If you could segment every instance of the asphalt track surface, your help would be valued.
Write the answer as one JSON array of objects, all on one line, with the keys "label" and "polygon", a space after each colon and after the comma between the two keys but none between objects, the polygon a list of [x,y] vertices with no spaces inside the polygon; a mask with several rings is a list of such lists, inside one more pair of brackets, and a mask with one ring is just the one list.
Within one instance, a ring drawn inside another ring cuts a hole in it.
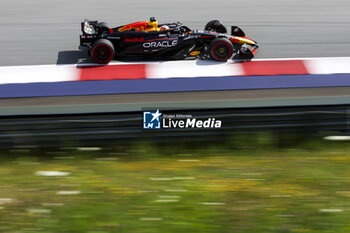
[{"label": "asphalt track surface", "polygon": [[[58,102],[69,102],[73,105],[91,104],[92,102],[95,104],[122,103],[145,102],[143,103],[165,100],[172,102],[203,101],[209,100],[214,101],[236,99],[258,99],[262,98],[301,97],[326,96],[331,93],[323,88],[315,88],[313,92],[306,91],[307,89],[301,89],[271,90],[262,90],[226,91],[204,92],[186,92],[179,95],[176,93],[155,93],[133,94],[109,95],[72,96],[50,97],[17,98],[3,99],[0,103],[0,107],[21,106],[39,106],[52,105]],[[330,88],[330,90],[335,90],[339,95],[343,95],[349,92],[349,88]]]},{"label": "asphalt track surface", "polygon": [[147,93],[129,94],[107,95],[66,96],[50,97],[13,98],[5,99],[0,99],[0,114],[2,107],[26,107],[30,106],[35,107],[55,105],[74,105],[105,104],[121,104],[144,103],[152,103],[156,102],[161,103],[182,103],[191,102],[196,103],[208,101],[214,101],[247,100],[257,101],[264,99],[298,98],[299,97],[301,106],[304,98],[321,97],[349,97],[350,87],[323,87],[321,88],[298,88],[276,89],[248,90],[220,91],[184,92],[180,94],[175,92],[165,93]]},{"label": "asphalt track surface", "polygon": [[14,0],[8,1],[2,0],[0,7],[0,66],[51,64],[70,64],[83,61],[87,54],[78,50],[78,37],[80,33],[80,22],[85,18],[108,22],[111,26],[115,26],[142,20],[146,20],[151,16],[155,16],[160,23],[179,21],[195,29],[202,29],[207,22],[212,19],[219,19],[226,25],[239,25],[245,30],[248,36],[258,41],[261,45],[261,49],[258,54],[258,58],[322,57],[331,56],[350,56],[350,13],[350,0],[293,0],[262,0],[240,1],[216,0],[175,0],[171,1],[151,0],[147,1],[143,0],[122,1],[118,0],[109,1],[105,0],[76,0],[72,1],[62,0]]}]

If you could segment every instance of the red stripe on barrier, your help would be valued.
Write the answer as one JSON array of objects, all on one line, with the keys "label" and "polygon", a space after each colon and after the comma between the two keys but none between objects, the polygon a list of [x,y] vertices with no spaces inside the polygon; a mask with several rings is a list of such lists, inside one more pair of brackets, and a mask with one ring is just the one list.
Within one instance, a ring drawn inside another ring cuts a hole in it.
[{"label": "red stripe on barrier", "polygon": [[128,79],[146,79],[146,64],[129,64],[127,65],[115,65],[93,66],[81,66],[77,67],[79,74],[79,81],[98,80],[105,80]]},{"label": "red stripe on barrier", "polygon": [[309,74],[305,65],[303,61],[301,60],[290,60],[286,61],[280,60],[282,61],[255,61],[251,62],[243,63],[242,64],[243,69],[246,76],[263,75],[300,75]]}]

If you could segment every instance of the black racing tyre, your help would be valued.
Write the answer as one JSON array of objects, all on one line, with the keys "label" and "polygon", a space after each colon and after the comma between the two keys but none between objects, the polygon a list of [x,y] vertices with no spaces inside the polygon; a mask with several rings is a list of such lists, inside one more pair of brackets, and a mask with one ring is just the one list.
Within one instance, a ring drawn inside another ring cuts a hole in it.
[{"label": "black racing tyre", "polygon": [[227,33],[227,30],[225,26],[218,20],[212,20],[208,22],[205,27],[205,30],[210,31],[214,31],[220,33]]},{"label": "black racing tyre", "polygon": [[209,49],[210,54],[212,58],[213,59],[217,61],[226,61],[231,58],[234,52],[234,48],[232,44],[228,39],[224,38],[215,38],[211,43]]},{"label": "black racing tyre", "polygon": [[99,39],[92,45],[91,56],[93,60],[97,63],[102,64],[107,64],[113,59],[115,52],[113,44],[108,40],[106,39]]}]

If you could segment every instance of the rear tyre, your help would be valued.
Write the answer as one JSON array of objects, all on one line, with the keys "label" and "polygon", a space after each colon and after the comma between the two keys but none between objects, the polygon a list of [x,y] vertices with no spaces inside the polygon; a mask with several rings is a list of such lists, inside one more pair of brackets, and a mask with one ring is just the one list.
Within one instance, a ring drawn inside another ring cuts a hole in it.
[{"label": "rear tyre", "polygon": [[91,56],[93,60],[97,63],[102,64],[107,64],[113,59],[115,52],[113,44],[108,40],[106,39],[99,39],[92,45]]},{"label": "rear tyre", "polygon": [[232,44],[228,39],[224,38],[217,38],[211,42],[209,49],[210,54],[212,58],[213,59],[217,61],[226,61],[231,58],[234,52],[234,48]]},{"label": "rear tyre", "polygon": [[208,22],[205,27],[205,30],[210,31],[214,31],[220,33],[227,33],[227,30],[225,26],[218,20],[212,20]]}]

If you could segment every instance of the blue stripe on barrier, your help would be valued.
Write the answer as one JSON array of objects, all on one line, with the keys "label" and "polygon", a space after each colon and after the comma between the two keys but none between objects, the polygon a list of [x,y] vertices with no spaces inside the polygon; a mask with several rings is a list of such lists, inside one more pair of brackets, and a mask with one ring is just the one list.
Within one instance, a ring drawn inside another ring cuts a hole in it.
[{"label": "blue stripe on barrier", "polygon": [[0,85],[0,98],[31,97],[58,96],[90,95],[105,94],[145,93],[160,92],[202,91],[227,90],[260,89],[283,88],[323,87],[350,86],[350,74],[336,74],[332,75],[296,75],[274,76],[252,76],[218,77],[184,78],[158,79],[122,80],[91,81],[71,82],[41,83],[13,84],[8,84]]}]

